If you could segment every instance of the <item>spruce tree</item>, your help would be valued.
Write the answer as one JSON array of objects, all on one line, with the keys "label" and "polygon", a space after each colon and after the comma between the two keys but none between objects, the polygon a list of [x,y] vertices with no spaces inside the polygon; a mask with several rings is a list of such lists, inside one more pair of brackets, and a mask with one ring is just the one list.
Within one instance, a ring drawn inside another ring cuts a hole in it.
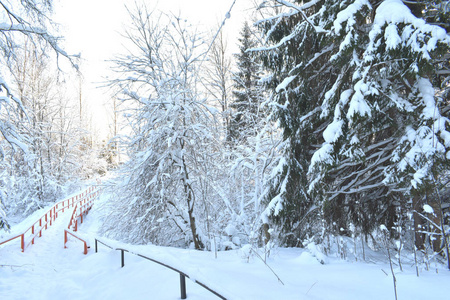
[{"label": "spruce tree", "polygon": [[270,103],[272,120],[278,121],[283,133],[282,153],[277,167],[268,180],[266,199],[267,208],[264,213],[278,229],[286,245],[294,246],[301,245],[304,238],[311,235],[313,227],[308,221],[309,216],[315,219],[320,211],[313,198],[308,193],[309,178],[308,173],[312,154],[322,142],[321,134],[327,121],[327,117],[320,119],[323,98],[328,90],[332,89],[336,80],[344,70],[335,69],[329,61],[335,47],[328,33],[339,5],[333,1],[314,1],[301,5],[301,1],[290,2],[286,1],[275,1],[275,16],[271,16],[257,23],[263,33],[267,45],[258,49],[264,66],[269,74],[263,81],[272,94]]},{"label": "spruce tree", "polygon": [[[340,226],[357,225],[363,233],[369,233],[376,225],[384,224],[391,230],[399,218],[398,213],[411,209],[422,212],[423,201],[430,192],[437,175],[448,170],[448,149],[449,145],[448,120],[440,114],[442,102],[436,94],[432,82],[435,72],[433,61],[448,52],[448,38],[444,29],[429,24],[413,15],[406,5],[396,0],[386,0],[374,9],[368,2],[373,18],[366,26],[369,31],[361,41],[364,51],[357,51],[354,56],[358,58],[349,90],[339,92],[340,101],[330,107],[335,111],[333,119],[324,132],[325,144],[314,154],[310,174],[317,179],[311,185],[311,191],[326,191],[325,205],[326,215],[331,215],[331,221],[336,222],[338,216],[333,216],[337,207],[344,207],[344,218],[340,218]],[[357,9],[351,9],[338,17],[334,29],[338,35],[350,35],[349,24],[354,24],[354,19],[349,13]],[[349,8],[358,6],[356,1]],[[412,198],[413,208],[409,207]],[[337,199],[344,199],[341,204]]]},{"label": "spruce tree", "polygon": [[250,27],[245,21],[239,40],[239,53],[235,54],[235,58],[237,61],[237,72],[233,75],[234,86],[233,94],[234,100],[230,105],[233,110],[229,127],[227,140],[238,143],[246,139],[247,136],[255,136],[257,132],[257,124],[262,116],[260,104],[262,103],[262,93],[260,84],[258,83],[260,72],[260,65],[257,54],[249,50],[255,47],[257,43],[254,38]]},{"label": "spruce tree", "polygon": [[[277,0],[276,13],[258,23],[269,45],[259,49],[265,66],[270,73],[266,84],[273,94],[272,99],[273,115],[283,129],[284,141],[283,156],[269,183],[266,214],[282,228],[287,244],[296,245],[308,234],[330,231],[336,234],[349,233],[350,228],[357,228],[358,232],[369,233],[378,225],[384,224],[391,229],[398,220],[399,211],[405,212],[411,198],[422,199],[429,193],[434,179],[448,169],[448,119],[441,114],[443,102],[435,93],[433,82],[437,72],[433,64],[448,56],[448,36],[442,28],[429,24],[413,15],[406,5],[397,0],[375,1],[291,1]],[[314,222],[308,222],[308,216],[320,215]]]}]

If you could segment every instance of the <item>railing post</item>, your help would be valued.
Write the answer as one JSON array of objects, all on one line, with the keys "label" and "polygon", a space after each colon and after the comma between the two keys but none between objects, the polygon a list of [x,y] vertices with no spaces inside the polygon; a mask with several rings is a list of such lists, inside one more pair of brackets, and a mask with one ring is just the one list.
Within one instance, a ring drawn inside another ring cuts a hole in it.
[{"label": "railing post", "polygon": [[186,291],[186,283],[184,274],[180,273],[180,285],[181,299],[185,299],[187,298]]},{"label": "railing post", "polygon": [[124,249],[120,249],[121,251],[121,266],[123,269],[124,265]]},{"label": "railing post", "polygon": [[67,234],[67,230],[64,230],[64,248],[67,248],[66,244],[68,240]]},{"label": "railing post", "polygon": [[25,248],[24,234],[22,234],[21,237],[21,247],[23,253]]},{"label": "railing post", "polygon": [[98,242],[96,238],[95,240],[95,253],[99,252],[98,251],[98,244],[97,246]]}]

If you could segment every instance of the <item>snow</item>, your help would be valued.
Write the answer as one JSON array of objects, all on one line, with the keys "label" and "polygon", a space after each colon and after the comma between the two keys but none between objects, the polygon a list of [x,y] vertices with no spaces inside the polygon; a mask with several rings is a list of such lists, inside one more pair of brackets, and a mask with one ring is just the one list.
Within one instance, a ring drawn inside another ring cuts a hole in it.
[{"label": "snow", "polygon": [[434,95],[435,97],[435,92],[433,87],[429,79],[423,78],[418,78],[417,84],[418,86],[419,91],[425,105],[425,108],[423,109],[422,116],[425,119],[434,119],[437,117],[438,111],[435,100]]},{"label": "snow", "polygon": [[[241,250],[218,252],[217,257],[211,252],[155,246],[151,245],[135,246],[100,238],[116,248],[126,248],[133,252],[157,259],[180,269],[194,279],[204,283],[229,299],[303,299],[307,300],[326,299],[393,299],[392,278],[384,254],[366,250],[367,262],[355,261],[353,257],[347,261],[331,256],[324,256],[317,245],[310,243],[308,249],[290,248],[273,248],[266,264],[259,258],[250,254],[255,250],[246,244]],[[29,300],[94,299],[180,299],[178,273],[125,251],[125,267],[121,268],[121,253],[99,244],[98,253],[91,248],[86,256],[82,254],[83,246],[79,240],[69,238],[68,249],[63,249],[63,231],[70,218],[70,210],[60,216],[52,227],[24,253],[20,252],[20,246],[14,243],[0,246],[0,295],[2,300],[25,299]],[[418,278],[410,258],[404,257],[403,272],[395,269],[399,299],[448,299],[448,291],[444,288],[450,280],[450,272],[440,269],[439,273],[423,270]],[[96,204],[79,227],[80,234],[89,239],[92,247],[103,218],[101,205]],[[187,278],[187,299],[217,299],[212,294]],[[13,231],[23,231],[32,220],[27,220],[13,226]],[[262,259],[265,254],[259,249]],[[105,196],[99,202],[105,201]]]},{"label": "snow", "polygon": [[[442,27],[428,24],[422,19],[415,17],[407,6],[400,0],[384,0],[376,10],[373,28],[369,34],[372,42],[375,42],[376,38],[381,31],[382,27],[387,24],[384,35],[387,50],[394,49],[403,44],[406,45],[416,52],[421,53],[424,59],[430,59],[429,52],[435,49],[438,41],[443,41],[450,42],[450,38]],[[397,24],[401,23],[408,24],[400,35],[398,31]],[[424,34],[430,36],[430,38],[424,39]],[[422,39],[424,43],[417,42]]]},{"label": "snow", "polygon": [[428,204],[424,204],[423,207],[423,208],[426,213],[433,214],[434,212],[433,208],[429,205]]},{"label": "snow", "polygon": [[324,139],[326,143],[331,143],[336,142],[338,138],[342,135],[342,126],[344,125],[344,121],[342,120],[335,120],[324,130],[323,135]]},{"label": "snow", "polygon": [[356,0],[345,9],[341,11],[337,14],[336,18],[333,24],[334,26],[334,30],[336,34],[339,34],[339,32],[342,28],[342,23],[346,22],[347,21],[348,22],[347,26],[349,27],[355,23],[354,16],[358,11],[360,11],[363,6],[366,6],[371,7],[369,1],[365,0]]},{"label": "snow", "polygon": [[350,101],[349,110],[348,108],[347,118],[351,120],[354,115],[358,114],[362,116],[366,115],[370,117],[371,115],[371,110],[368,104],[364,98],[365,95],[371,94],[377,94],[376,90],[370,88],[367,83],[366,84],[362,79],[355,84],[355,92]]},{"label": "snow", "polygon": [[388,50],[397,48],[397,47],[402,41],[401,37],[398,34],[398,30],[396,25],[391,23],[391,24],[388,25],[385,30],[386,48]]},{"label": "snow", "polygon": [[287,85],[293,81],[297,76],[298,75],[293,75],[295,76],[290,76],[284,79],[276,88],[276,92],[278,93],[282,90],[286,90]]}]

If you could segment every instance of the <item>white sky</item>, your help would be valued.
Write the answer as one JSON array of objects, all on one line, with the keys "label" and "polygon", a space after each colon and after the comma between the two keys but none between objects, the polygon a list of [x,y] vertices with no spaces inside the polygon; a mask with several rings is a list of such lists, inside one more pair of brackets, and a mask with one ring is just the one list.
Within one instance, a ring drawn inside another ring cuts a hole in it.
[{"label": "white sky", "polygon": [[[123,25],[129,17],[124,5],[134,6],[135,0],[55,0],[55,15],[53,19],[62,26],[61,33],[65,38],[63,45],[67,52],[71,54],[81,53],[83,60],[81,64],[85,84],[83,90],[84,100],[90,104],[91,109],[95,111],[94,119],[102,138],[107,138],[109,122],[104,104],[109,101],[109,96],[105,90],[98,88],[110,72],[107,60],[112,59],[121,49],[123,40],[120,35]],[[187,19],[190,23],[201,26],[207,32],[216,27],[221,23],[234,0],[147,0],[146,2],[150,8],[154,7],[164,11],[170,11]],[[228,46],[233,53],[237,51],[237,37],[245,19],[252,15],[248,8],[253,7],[253,0],[236,0],[230,17],[225,24],[225,32],[229,39]]]}]

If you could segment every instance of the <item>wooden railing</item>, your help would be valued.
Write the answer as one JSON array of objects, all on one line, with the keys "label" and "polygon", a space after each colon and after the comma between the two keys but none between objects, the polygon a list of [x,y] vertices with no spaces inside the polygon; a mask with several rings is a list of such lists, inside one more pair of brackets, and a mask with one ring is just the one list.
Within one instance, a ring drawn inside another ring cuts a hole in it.
[{"label": "wooden railing", "polygon": [[88,211],[92,208],[94,201],[98,196],[100,192],[100,190],[98,190],[88,195],[77,203],[73,211],[68,227],[68,229],[72,229],[70,228],[73,227],[73,231],[77,231],[78,225],[78,220],[80,220],[80,223],[83,223],[83,216],[88,213]]},{"label": "wooden railing", "polygon": [[67,247],[66,245],[68,240],[68,235],[70,235],[74,237],[82,242],[83,242],[84,246],[84,252],[82,252],[86,255],[88,252],[88,248],[90,248],[86,239],[83,239],[78,235],[67,229],[65,229],[64,232],[64,248],[68,248]]},{"label": "wooden railing", "polygon": [[[101,190],[97,190],[96,192],[92,193],[87,197],[76,204],[72,213],[72,215],[67,228],[64,232],[64,248],[67,248],[68,236],[70,235],[83,242],[84,246],[84,252],[85,256],[88,252],[88,248],[90,248],[88,244],[87,239],[83,239],[79,234],[75,234],[78,228],[78,220],[80,220],[80,223],[83,223],[83,216],[87,214],[92,207],[94,203],[94,201],[98,196]],[[73,232],[71,229],[72,226]]]},{"label": "wooden railing", "polygon": [[58,216],[60,212],[64,213],[64,210],[77,205],[81,202],[86,203],[89,199],[93,199],[94,195],[97,196],[100,191],[99,187],[96,185],[89,187],[82,192],[69,198],[59,201],[35,222],[26,230],[22,233],[12,237],[0,242],[0,245],[7,243],[16,239],[20,238],[20,243],[22,252],[24,252],[27,247],[34,243],[36,237],[41,237],[43,230],[45,230],[50,226],[51,226]]},{"label": "wooden railing", "polygon": [[181,299],[187,299],[186,288],[186,283],[185,279],[188,278],[213,294],[219,298],[226,300],[226,298],[222,295],[205,284],[195,279],[190,278],[188,274],[174,267],[162,262],[144,255],[137,253],[135,253],[123,248],[115,248],[95,238],[95,252],[98,253],[98,243],[102,244],[107,247],[113,250],[117,250],[121,251],[121,267],[125,267],[125,252],[132,254],[153,262],[163,266],[176,272],[180,274],[180,289]]}]

